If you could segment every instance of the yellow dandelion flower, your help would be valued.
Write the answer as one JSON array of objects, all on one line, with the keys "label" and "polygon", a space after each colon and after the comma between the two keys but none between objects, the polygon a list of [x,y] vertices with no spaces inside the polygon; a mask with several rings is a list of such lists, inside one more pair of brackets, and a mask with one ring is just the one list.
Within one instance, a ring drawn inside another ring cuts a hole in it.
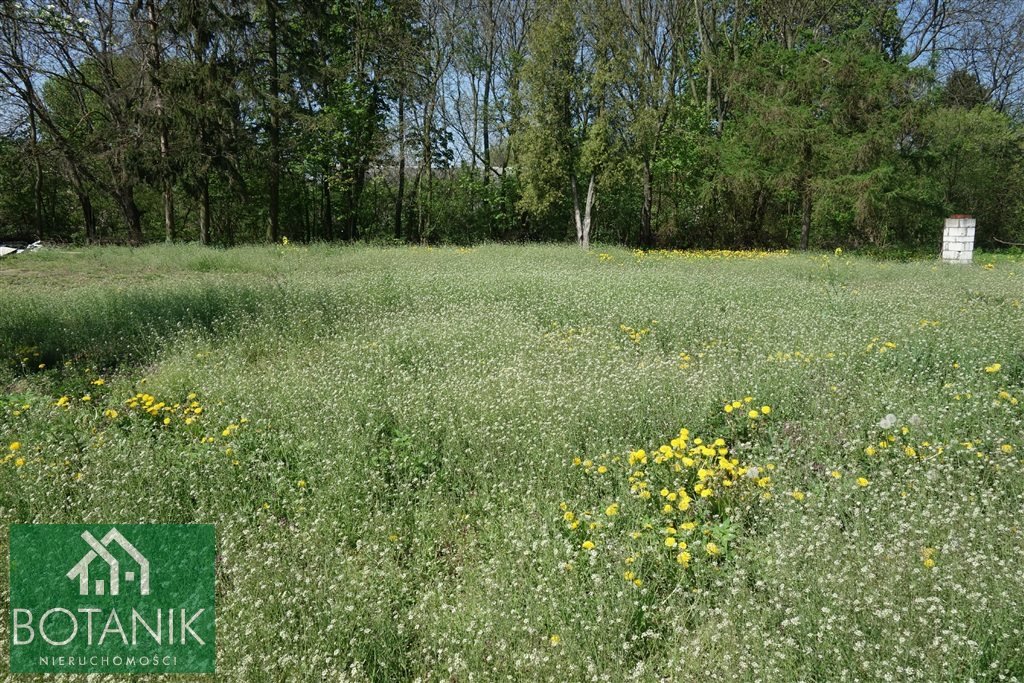
[{"label": "yellow dandelion flower", "polygon": [[684,567],[688,567],[691,560],[691,553],[684,551],[679,553],[676,557],[677,562]]},{"label": "yellow dandelion flower", "polygon": [[799,502],[799,501],[803,501],[805,497],[804,493],[798,490],[794,490],[791,494],[792,498]]},{"label": "yellow dandelion flower", "polygon": [[606,516],[616,516],[619,512],[619,503],[613,503],[606,508],[605,512]]},{"label": "yellow dandelion flower", "polygon": [[21,449],[21,443],[17,441],[15,441],[10,443],[9,448],[10,452],[15,452]]},{"label": "yellow dandelion flower", "polygon": [[665,546],[670,548],[675,547],[677,543],[676,539],[672,536],[667,536],[664,541]]},{"label": "yellow dandelion flower", "polygon": [[582,548],[585,550],[590,550],[595,549],[596,545],[593,541],[589,540],[587,540],[582,543]]},{"label": "yellow dandelion flower", "polygon": [[23,457],[19,457],[15,459],[14,463],[17,468],[24,466],[26,461]]},{"label": "yellow dandelion flower", "polygon": [[1000,371],[1001,367],[1001,363],[994,363],[984,368],[986,373],[991,373],[989,374],[995,373]]},{"label": "yellow dandelion flower", "polygon": [[867,487],[870,483],[868,479],[864,477],[859,477],[856,481],[857,485],[861,487]]},{"label": "yellow dandelion flower", "polygon": [[715,556],[719,555],[722,552],[718,545],[713,542],[708,542],[705,546],[705,550],[708,555]]},{"label": "yellow dandelion flower", "polygon": [[771,412],[771,407],[767,405],[765,405],[761,407],[761,413],[765,415],[769,415]]},{"label": "yellow dandelion flower", "polygon": [[552,634],[549,638],[549,642],[552,647],[556,647],[560,645],[561,639],[558,634]]},{"label": "yellow dandelion flower", "polygon": [[760,415],[758,411],[756,410],[750,410],[748,413],[748,418],[751,419],[757,419]]}]

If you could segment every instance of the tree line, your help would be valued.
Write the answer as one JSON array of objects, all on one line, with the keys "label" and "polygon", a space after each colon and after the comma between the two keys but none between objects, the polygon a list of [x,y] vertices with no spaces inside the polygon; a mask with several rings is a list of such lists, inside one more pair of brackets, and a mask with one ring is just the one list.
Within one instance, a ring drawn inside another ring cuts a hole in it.
[{"label": "tree line", "polygon": [[988,246],[1024,240],[1024,11],[1015,0],[71,0],[0,2],[0,237],[121,243],[186,240],[226,245],[255,241],[353,240],[469,243],[486,240],[595,240],[640,246],[731,247],[932,246],[944,215],[967,212],[978,217],[980,242]]}]

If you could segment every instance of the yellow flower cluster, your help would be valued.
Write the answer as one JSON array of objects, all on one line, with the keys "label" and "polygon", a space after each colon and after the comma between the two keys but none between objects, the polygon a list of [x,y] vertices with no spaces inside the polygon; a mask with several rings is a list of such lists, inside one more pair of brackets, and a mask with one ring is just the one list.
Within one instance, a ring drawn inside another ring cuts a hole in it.
[{"label": "yellow flower cluster", "polygon": [[[176,420],[182,422],[186,425],[191,425],[197,421],[204,412],[204,407],[196,400],[198,396],[194,393],[188,394],[185,402],[169,404],[148,393],[138,393],[124,402],[128,409],[155,418],[163,425],[169,425]],[[116,418],[118,414],[113,410],[109,410],[104,413],[107,417]]]},{"label": "yellow flower cluster", "polygon": [[723,408],[724,412],[728,414],[736,413],[739,414],[745,414],[749,420],[758,420],[771,414],[772,410],[769,405],[763,405],[759,408],[751,405],[753,401],[753,397],[747,396],[740,400],[734,400],[726,403]]},{"label": "yellow flower cluster", "polygon": [[[650,452],[640,449],[629,452],[626,457],[604,455],[599,461],[577,457],[572,462],[589,476],[611,476],[597,490],[622,486],[611,499],[606,498],[587,509],[573,509],[566,501],[559,504],[565,529],[575,536],[575,546],[586,553],[611,554],[624,553],[626,568],[621,576],[636,587],[643,587],[644,579],[638,574],[640,565],[654,573],[659,562],[689,570],[699,556],[711,561],[728,555],[728,545],[734,534],[726,514],[741,503],[771,497],[772,480],[768,473],[774,466],[752,467],[733,456],[725,438],[703,438],[692,435],[689,429],[684,428],[667,443]],[[757,411],[759,417],[770,415],[770,406]]]},{"label": "yellow flower cluster", "polygon": [[636,249],[633,253],[636,262],[647,260],[684,260],[759,259],[784,256],[788,255],[789,250],[770,251],[760,250],[644,250]]},{"label": "yellow flower cluster", "polygon": [[640,344],[645,337],[650,334],[657,321],[655,320],[650,323],[651,327],[635,328],[624,324],[620,324],[619,328],[629,339],[634,344]]},{"label": "yellow flower cluster", "polygon": [[29,369],[30,364],[34,365],[38,364],[37,368],[41,370],[45,368],[45,363],[38,363],[41,356],[38,346],[20,346],[14,350],[14,358],[11,358],[8,362],[10,366],[15,367],[20,366],[24,369]]},{"label": "yellow flower cluster", "polygon": [[876,337],[871,339],[870,343],[866,347],[865,352],[868,353],[876,352],[874,353],[884,354],[891,350],[895,350],[897,348],[897,344],[891,341],[883,341]]},{"label": "yellow flower cluster", "polygon": [[912,438],[910,428],[905,425],[891,432],[885,432],[878,436],[878,441],[870,443],[863,449],[865,455],[872,457],[882,453],[891,452],[911,458],[923,458],[941,455],[944,451],[944,447],[939,444],[934,444],[927,440],[917,441]]},{"label": "yellow flower cluster", "polygon": [[1009,392],[1002,388],[998,393],[996,403],[1003,402],[1008,403],[1013,406],[1019,405],[1019,399],[1010,394]]},{"label": "yellow flower cluster", "polygon": [[20,455],[19,452],[22,448],[21,442],[17,441],[13,441],[9,445],[7,454],[0,460],[0,464],[5,464],[12,461],[15,467],[20,468],[26,464],[25,458]]}]

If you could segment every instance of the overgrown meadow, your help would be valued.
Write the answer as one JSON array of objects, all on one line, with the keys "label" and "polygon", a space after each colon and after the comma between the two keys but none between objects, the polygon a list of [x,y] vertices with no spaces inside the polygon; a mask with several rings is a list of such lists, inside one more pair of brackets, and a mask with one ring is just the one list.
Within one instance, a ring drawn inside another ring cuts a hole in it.
[{"label": "overgrown meadow", "polygon": [[[4,522],[195,522],[216,524],[218,679],[238,681],[916,681],[1024,681],[1024,260],[983,255],[970,267],[878,262],[839,254],[581,252],[573,247],[353,248],[282,246],[215,251],[184,246],[39,252],[0,261],[0,518]],[[2,619],[0,657],[6,663],[10,632]],[[0,601],[7,612],[6,572],[1,572]]]}]

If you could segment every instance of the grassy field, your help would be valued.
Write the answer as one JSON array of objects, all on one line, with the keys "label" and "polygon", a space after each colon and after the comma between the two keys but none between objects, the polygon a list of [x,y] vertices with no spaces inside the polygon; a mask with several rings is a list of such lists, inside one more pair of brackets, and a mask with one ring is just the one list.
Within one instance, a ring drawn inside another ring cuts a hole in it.
[{"label": "grassy field", "polygon": [[[217,251],[188,247],[39,252],[0,262],[0,521],[11,522],[199,522],[216,524],[218,540],[218,679],[244,681],[655,681],[1024,681],[1024,261],[984,255],[971,267],[885,263],[839,255],[582,253],[573,248],[484,246],[476,249],[277,247]],[[6,663],[10,635],[6,617],[0,626],[0,657]],[[6,572],[1,572],[0,602],[7,613]]]}]

